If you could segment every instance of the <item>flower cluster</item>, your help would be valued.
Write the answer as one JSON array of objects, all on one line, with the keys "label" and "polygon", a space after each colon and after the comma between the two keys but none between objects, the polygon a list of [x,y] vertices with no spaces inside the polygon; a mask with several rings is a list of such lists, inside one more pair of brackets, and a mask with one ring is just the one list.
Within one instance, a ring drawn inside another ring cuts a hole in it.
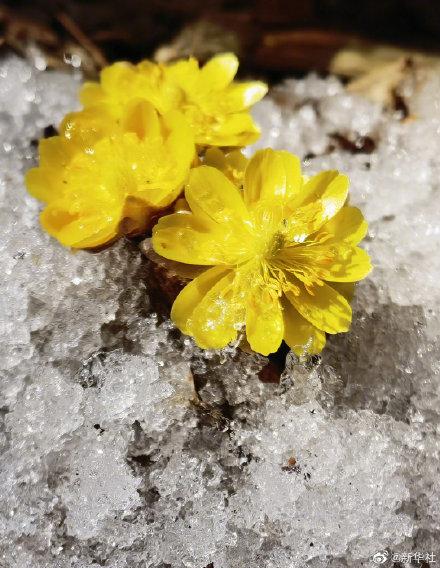
[{"label": "flower cluster", "polygon": [[310,178],[302,175],[299,158],[285,151],[261,150],[248,160],[239,149],[257,139],[258,130],[247,110],[266,93],[266,86],[259,82],[233,83],[238,64],[236,57],[227,53],[213,58],[201,68],[194,58],[164,66],[145,61],[136,66],[119,62],[102,71],[100,83],[86,83],[80,94],[84,109],[66,116],[61,125],[59,136],[40,141],[40,165],[27,173],[27,183],[30,193],[47,204],[41,215],[42,226],[64,245],[79,248],[97,248],[123,235],[146,234],[158,212],[170,207],[185,190],[174,213],[162,215],[153,229],[152,245],[157,254],[181,264],[183,273],[194,275],[175,301],[170,315],[177,327],[203,348],[218,349],[245,335],[251,350],[266,355],[276,351],[283,340],[299,355],[319,353],[325,345],[326,335],[348,331],[352,317],[350,304],[354,283],[366,276],[371,269],[369,256],[358,246],[368,228],[360,210],[347,204],[348,178],[336,171],[324,171]]},{"label": "flower cluster", "polygon": [[30,193],[47,204],[41,216],[42,226],[64,245],[79,248],[97,248],[122,235],[142,234],[148,227],[154,213],[170,205],[181,192],[191,167],[207,147],[238,147],[254,142],[260,134],[248,111],[251,105],[263,97],[268,87],[260,82],[233,82],[239,63],[233,54],[215,56],[202,67],[193,58],[168,65],[159,65],[145,60],[138,65],[115,63],[102,71],[99,83],[85,83],[80,94],[83,110],[67,115],[60,126],[60,135],[39,142],[40,165],[28,172],[26,181]]}]

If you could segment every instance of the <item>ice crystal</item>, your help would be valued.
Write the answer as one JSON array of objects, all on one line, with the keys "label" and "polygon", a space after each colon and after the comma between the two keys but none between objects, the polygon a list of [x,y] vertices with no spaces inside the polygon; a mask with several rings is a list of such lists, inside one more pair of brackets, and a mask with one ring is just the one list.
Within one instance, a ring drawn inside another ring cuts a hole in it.
[{"label": "ice crystal", "polygon": [[231,347],[221,352],[203,352],[173,329],[169,321],[154,313],[146,267],[135,245],[123,242],[98,254],[68,251],[42,232],[38,224],[38,205],[24,190],[23,173],[35,163],[35,140],[74,107],[80,76],[37,70],[14,56],[0,62],[1,301],[0,566],[8,568],[206,568],[303,568],[370,566],[372,555],[381,549],[400,554],[416,551],[440,554],[439,452],[440,400],[439,353],[439,189],[440,155],[437,147],[440,124],[438,78],[429,76],[403,94],[413,121],[382,110],[367,101],[347,94],[337,79],[310,77],[281,85],[254,109],[264,135],[257,145],[284,148],[302,156],[307,173],[334,167],[348,173],[352,181],[351,203],[362,208],[371,225],[367,247],[377,268],[357,289],[353,330],[348,334],[330,338],[321,358],[302,363],[289,353],[280,385],[260,382],[258,373],[267,360]]}]

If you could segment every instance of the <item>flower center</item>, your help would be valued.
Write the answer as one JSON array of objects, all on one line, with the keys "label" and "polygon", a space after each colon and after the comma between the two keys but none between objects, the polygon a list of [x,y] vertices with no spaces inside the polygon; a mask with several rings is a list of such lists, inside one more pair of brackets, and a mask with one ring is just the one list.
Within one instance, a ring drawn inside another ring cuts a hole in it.
[{"label": "flower center", "polygon": [[248,280],[246,286],[250,289],[254,287],[264,287],[272,297],[280,297],[286,290],[291,291],[297,294],[298,292],[297,286],[287,279],[283,269],[279,264],[278,259],[281,251],[286,247],[287,241],[287,236],[281,229],[269,235],[265,234],[259,236],[259,246],[255,247],[253,257],[246,263]]},{"label": "flower center", "polygon": [[265,256],[269,261],[275,257],[281,249],[285,247],[286,241],[286,236],[281,232],[279,231],[273,235],[272,239],[268,242],[267,252]]}]

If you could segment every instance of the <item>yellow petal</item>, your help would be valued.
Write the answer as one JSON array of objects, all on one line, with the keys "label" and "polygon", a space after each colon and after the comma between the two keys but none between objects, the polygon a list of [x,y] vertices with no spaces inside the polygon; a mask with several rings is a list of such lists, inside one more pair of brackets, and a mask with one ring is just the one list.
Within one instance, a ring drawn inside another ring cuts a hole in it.
[{"label": "yellow petal", "polygon": [[112,218],[108,215],[98,214],[83,215],[73,214],[69,213],[69,203],[59,201],[51,204],[41,213],[40,220],[43,228],[65,246],[77,248],[96,248],[108,242],[117,236],[119,220],[119,215],[115,214]]},{"label": "yellow petal", "polygon": [[179,329],[185,333],[192,336],[200,347],[210,349],[217,349],[223,347],[236,338],[237,332],[237,307],[235,303],[232,287],[234,272],[217,266],[204,272],[185,287],[174,302],[171,314],[171,318]]},{"label": "yellow petal", "polygon": [[171,120],[170,116],[163,117],[168,131],[167,138],[163,141],[147,136],[145,143],[137,150],[133,159],[133,164],[136,168],[136,176],[137,182],[136,195],[158,208],[164,208],[171,204],[181,193],[189,175],[190,167],[196,156],[192,133],[183,117],[178,112],[172,112],[175,117],[180,116],[179,120]]},{"label": "yellow petal", "polygon": [[210,90],[221,90],[228,86],[232,81],[238,69],[238,59],[233,53],[226,53],[217,55],[206,63],[201,70],[201,79]]},{"label": "yellow petal", "polygon": [[104,91],[108,93],[119,93],[123,94],[127,91],[129,92],[130,87],[135,80],[136,76],[136,72],[134,66],[127,62],[117,62],[104,68],[100,74],[100,82]]},{"label": "yellow petal", "polygon": [[78,148],[70,144],[61,135],[40,140],[39,145],[39,151],[40,165],[47,167],[52,167],[61,169],[70,163],[71,158],[78,153]]},{"label": "yellow petal", "polygon": [[371,260],[368,254],[362,249],[358,247],[339,247],[337,250],[337,256],[335,256],[330,265],[322,267],[322,278],[327,281],[334,282],[354,282],[364,279],[372,270]]},{"label": "yellow petal", "polygon": [[356,246],[365,236],[367,232],[368,225],[361,212],[357,207],[345,206],[331,219],[321,227],[317,237],[325,233],[327,235],[326,244],[343,241]]},{"label": "yellow petal", "polygon": [[62,182],[64,170],[79,150],[74,144],[71,144],[61,136],[56,136],[45,139],[42,139],[39,144],[40,166],[32,169],[27,172],[25,178],[26,187],[31,195],[40,200],[47,203],[61,197],[64,191],[64,187]]},{"label": "yellow petal", "polygon": [[258,81],[253,82],[237,83],[232,84],[227,90],[225,94],[225,98],[222,106],[232,112],[242,111],[247,109],[263,98],[267,92],[268,88],[266,84]]},{"label": "yellow petal", "polygon": [[25,182],[28,192],[35,198],[47,203],[55,199],[61,198],[61,189],[59,185],[59,176],[54,174],[52,169],[40,167],[35,167],[28,171],[25,176]]},{"label": "yellow petal", "polygon": [[102,103],[105,97],[104,91],[99,83],[95,82],[85,82],[80,91],[79,95],[79,99],[81,103],[85,108],[98,105]]},{"label": "yellow petal", "polygon": [[171,312],[171,319],[180,330],[186,334],[190,334],[191,326],[191,316],[195,309],[200,303],[212,287],[228,273],[228,270],[223,267],[215,267],[205,271],[200,275],[189,283],[179,294],[174,302]]},{"label": "yellow petal", "polygon": [[316,201],[304,206],[297,207],[293,211],[289,211],[290,205],[280,209],[282,214],[282,221],[286,235],[291,242],[301,243],[305,241],[309,235],[316,232],[323,225],[323,206],[320,201]]},{"label": "yellow petal", "polygon": [[339,173],[337,170],[327,170],[329,171],[324,171],[310,177],[303,186],[301,193],[296,196],[295,205],[305,205],[322,197],[322,196],[332,182],[338,177]]},{"label": "yellow petal", "polygon": [[202,219],[209,223],[230,223],[234,221],[240,224],[248,218],[248,212],[240,193],[237,187],[233,185],[225,175],[215,168],[207,166],[201,166],[191,170],[188,185],[185,192],[185,196],[193,212]]},{"label": "yellow petal", "polygon": [[120,118],[124,110],[124,105],[128,103],[130,99],[142,96],[142,92],[138,87],[138,75],[134,66],[125,62],[118,62],[105,68],[101,71],[99,83],[86,83],[81,90],[80,95],[80,100],[85,109],[93,108],[94,109],[103,108],[113,116],[116,120]]},{"label": "yellow petal", "polygon": [[227,165],[225,153],[217,147],[211,147],[206,150],[204,157],[204,165],[210,166],[215,168],[221,171],[226,175]]},{"label": "yellow petal", "polygon": [[176,213],[162,217],[154,228],[152,242],[154,250],[159,254],[168,259],[188,264],[209,265],[223,264],[227,265],[234,264],[239,261],[240,253],[243,254],[240,241],[232,231],[227,226],[216,229],[211,227],[209,231],[194,214],[182,213]]},{"label": "yellow petal", "polygon": [[219,169],[223,173],[237,186],[242,186],[244,174],[248,161],[248,160],[240,150],[235,150],[225,154],[223,151],[216,147],[207,148],[204,158],[204,164]]},{"label": "yellow petal", "polygon": [[250,206],[262,201],[267,201],[272,204],[275,201],[284,202],[291,198],[301,190],[302,180],[300,162],[298,157],[285,151],[276,151],[269,149],[265,149],[255,153],[248,165],[245,172],[244,193],[245,202]]},{"label": "yellow petal", "polygon": [[69,246],[73,248],[84,249],[93,249],[101,247],[108,244],[119,236],[117,218],[114,223],[109,223],[109,219],[100,215],[94,215],[77,221],[73,222],[56,236],[60,243],[65,246]]},{"label": "yellow petal", "polygon": [[164,114],[175,108],[182,102],[183,94],[180,88],[167,79],[163,66],[159,65],[145,59],[136,66],[135,80],[132,86],[133,94],[140,98],[146,99],[153,104],[160,114]]},{"label": "yellow petal", "polygon": [[322,206],[322,223],[323,223],[334,217],[343,206],[347,198],[348,193],[349,181],[348,177],[336,171],[325,171],[314,176],[307,181],[299,195],[289,202],[288,206],[293,212],[297,207],[307,205],[318,201]]},{"label": "yellow petal", "polygon": [[160,122],[156,111],[152,104],[144,100],[135,99],[128,104],[126,108],[125,113],[122,119],[121,124],[123,131],[132,132],[136,133],[141,139],[147,138],[158,138],[160,135]]},{"label": "yellow petal", "polygon": [[82,150],[90,150],[96,142],[104,137],[115,133],[118,129],[118,124],[114,118],[108,113],[107,107],[102,106],[83,109],[84,110],[67,114],[60,125],[60,132],[68,143],[70,147],[76,147]]},{"label": "yellow petal", "polygon": [[293,350],[296,355],[300,356],[317,354],[321,352],[325,345],[326,341],[325,333],[314,326],[300,315],[290,302],[284,300],[283,305],[284,331],[284,339],[288,346]]},{"label": "yellow petal", "polygon": [[299,295],[295,295],[291,292],[286,292],[286,297],[303,317],[320,330],[325,331],[331,334],[348,331],[351,321],[352,314],[350,305],[344,297],[333,289],[330,285],[324,284],[320,286],[313,286],[313,295],[309,293],[301,282],[295,281],[299,291]]},{"label": "yellow petal", "polygon": [[237,149],[227,153],[226,158],[226,162],[228,170],[232,170],[234,178],[238,178],[244,175],[245,170],[249,161],[247,157],[243,154],[241,150]]},{"label": "yellow petal", "polygon": [[[203,132],[198,133],[196,143],[203,144],[221,146],[246,146],[256,141],[259,137],[260,133],[259,129],[248,112],[238,112],[240,113],[227,114],[223,115],[221,121],[213,122],[212,120],[208,122]],[[219,110],[215,109],[211,112],[215,118]]]},{"label": "yellow petal", "polygon": [[136,65],[137,70],[143,75],[147,76],[152,75],[156,75],[158,70],[162,67],[153,62],[149,60],[146,59],[141,61]]},{"label": "yellow petal", "polygon": [[[196,152],[193,131],[182,113],[175,111],[171,111],[163,116],[164,127],[168,130],[168,134],[166,143],[173,158],[182,171],[185,179],[190,166],[196,156]],[[182,183],[186,180],[182,178]]]},{"label": "yellow petal", "polygon": [[323,205],[323,219],[327,221],[334,217],[344,205],[348,196],[349,180],[347,176],[340,173],[329,185],[327,189],[323,193],[320,198],[320,200]]},{"label": "yellow petal", "polygon": [[188,93],[194,91],[195,87],[199,82],[199,66],[198,61],[194,58],[190,58],[186,60],[181,60],[171,64],[167,65],[164,69],[165,76],[187,92]]},{"label": "yellow petal", "polygon": [[230,271],[210,289],[200,303],[195,309],[191,317],[191,333],[199,347],[207,349],[218,349],[226,346],[227,344],[236,339],[239,328],[243,318],[241,314],[241,303],[237,300],[233,286],[234,278],[234,271]]},{"label": "yellow petal", "polygon": [[268,290],[262,287],[256,287],[251,292],[248,297],[246,305],[246,333],[247,339],[253,351],[266,355],[275,352],[279,347],[283,338],[284,330],[283,317],[281,305],[278,297],[270,294]]},{"label": "yellow petal", "polygon": [[257,128],[243,132],[235,133],[224,133],[221,131],[216,131],[209,129],[203,129],[199,130],[195,128],[194,130],[195,134],[195,140],[197,145],[202,148],[207,146],[228,147],[244,147],[252,144],[256,142],[260,136],[260,132]]}]

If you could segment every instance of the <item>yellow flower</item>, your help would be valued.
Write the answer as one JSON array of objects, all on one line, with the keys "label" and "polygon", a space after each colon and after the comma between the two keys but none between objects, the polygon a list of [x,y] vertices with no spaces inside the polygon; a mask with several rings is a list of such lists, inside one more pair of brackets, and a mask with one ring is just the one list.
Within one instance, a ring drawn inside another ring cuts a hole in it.
[{"label": "yellow flower", "polygon": [[113,132],[110,136],[97,136],[97,142],[93,138],[93,133],[84,132],[84,138],[78,137],[74,143],[61,136],[40,141],[40,166],[27,172],[26,183],[30,193],[47,204],[41,215],[41,222],[46,231],[60,241],[63,245],[78,248],[97,248],[124,234],[133,234],[145,231],[153,212],[172,203],[180,192],[186,179],[195,154],[193,138],[186,121],[180,113],[173,111],[160,119],[150,103],[142,102],[134,109],[136,127]]},{"label": "yellow flower", "polygon": [[366,233],[367,225],[359,209],[346,205],[349,181],[347,177],[335,171],[326,171],[307,179],[302,177],[299,159],[288,152],[267,150],[256,152],[246,168],[242,192],[222,172],[208,165],[192,169],[185,193],[191,212],[177,213],[161,218],[153,231],[153,246],[156,252],[169,259],[188,264],[208,267],[182,290],[173,305],[171,317],[180,330],[193,337],[201,348],[221,348],[236,338],[239,331],[245,326],[247,339],[253,351],[266,355],[277,350],[283,339],[299,355],[321,352],[325,343],[325,333],[335,334],[349,330],[352,314],[347,295],[352,283],[365,277],[371,269],[369,255],[357,246]]},{"label": "yellow flower", "polygon": [[[200,68],[197,60],[193,58],[166,65],[144,61],[136,65],[120,62],[107,67],[102,71],[99,83],[91,82],[84,84],[80,95],[80,99],[85,108],[101,109],[102,113],[116,123],[124,116],[127,105],[143,100],[149,101],[161,115],[174,109],[183,113],[193,130],[196,143],[203,146],[243,146],[253,142],[259,137],[259,131],[248,111],[251,106],[262,98],[267,91],[267,86],[259,81],[241,83],[233,81],[238,67],[238,60],[234,54],[222,54],[213,58]],[[75,121],[85,123],[94,114],[86,116],[80,112],[70,114],[63,126],[63,132],[68,132],[70,124],[71,133],[76,130]]]}]

